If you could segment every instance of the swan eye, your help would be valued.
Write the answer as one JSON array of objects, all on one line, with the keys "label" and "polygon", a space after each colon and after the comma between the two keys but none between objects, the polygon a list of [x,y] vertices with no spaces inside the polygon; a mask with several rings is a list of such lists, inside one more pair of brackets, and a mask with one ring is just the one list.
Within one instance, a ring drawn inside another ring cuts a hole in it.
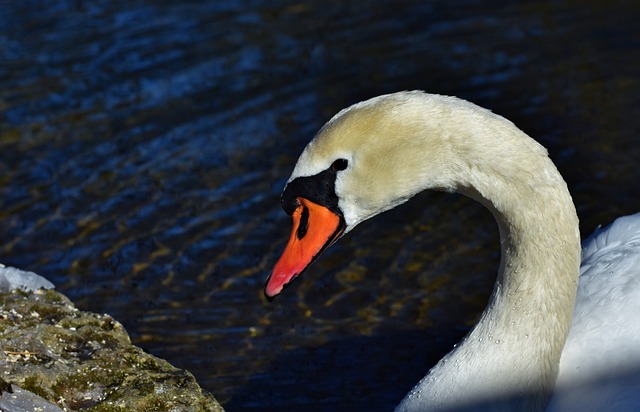
[{"label": "swan eye", "polygon": [[348,161],[345,159],[340,158],[334,161],[331,166],[332,171],[336,171],[335,172],[344,170],[346,169],[348,165]]}]

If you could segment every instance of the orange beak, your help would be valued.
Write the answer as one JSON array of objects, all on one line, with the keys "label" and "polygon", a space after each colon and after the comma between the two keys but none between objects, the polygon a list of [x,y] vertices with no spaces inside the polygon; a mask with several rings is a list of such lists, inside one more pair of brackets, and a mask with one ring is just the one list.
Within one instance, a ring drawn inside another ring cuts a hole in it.
[{"label": "orange beak", "polygon": [[288,242],[284,251],[266,282],[265,295],[270,301],[277,295],[324,251],[328,247],[336,241],[344,231],[345,226],[341,217],[327,208],[299,196],[297,200],[299,204],[292,214],[293,228]]}]

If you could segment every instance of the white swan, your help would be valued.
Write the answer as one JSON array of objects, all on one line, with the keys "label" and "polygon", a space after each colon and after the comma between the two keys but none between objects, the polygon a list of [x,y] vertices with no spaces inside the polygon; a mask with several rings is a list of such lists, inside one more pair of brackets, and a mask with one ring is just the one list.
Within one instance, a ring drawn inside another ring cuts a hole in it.
[{"label": "white swan", "polygon": [[424,189],[460,192],[481,202],[492,212],[498,224],[501,238],[501,261],[495,287],[481,319],[468,335],[423,378],[398,406],[397,411],[451,410],[544,410],[640,410],[640,214],[618,219],[611,228],[596,233],[585,245],[581,269],[578,221],[568,188],[544,148],[504,118],[460,99],[414,91],[380,96],[342,110],[327,123],[302,153],[281,197],[284,210],[293,217],[294,227],[291,236],[264,289],[268,299],[276,296],[328,246],[365,219],[401,204]]}]

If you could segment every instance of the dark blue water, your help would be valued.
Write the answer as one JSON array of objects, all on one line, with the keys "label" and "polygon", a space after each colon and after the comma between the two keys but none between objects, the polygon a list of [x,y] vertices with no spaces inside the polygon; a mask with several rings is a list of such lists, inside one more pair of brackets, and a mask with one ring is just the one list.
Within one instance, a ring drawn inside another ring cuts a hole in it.
[{"label": "dark blue water", "polygon": [[300,151],[321,125],[341,108],[374,95],[405,89],[419,89],[466,98],[506,116],[546,146],[568,182],[581,218],[583,235],[619,215],[640,211],[640,6],[635,2],[502,2],[460,1],[262,2],[64,1],[0,2],[0,262],[37,272],[49,278],[83,309],[110,313],[124,324],[138,345],[195,374],[202,386],[214,393],[228,410],[389,410],[472,325],[490,292],[499,257],[497,231],[488,212],[463,197],[425,193],[410,203],[369,222],[344,238],[278,300],[267,304],[262,295],[262,284],[288,237],[290,220],[279,208],[279,194]]}]

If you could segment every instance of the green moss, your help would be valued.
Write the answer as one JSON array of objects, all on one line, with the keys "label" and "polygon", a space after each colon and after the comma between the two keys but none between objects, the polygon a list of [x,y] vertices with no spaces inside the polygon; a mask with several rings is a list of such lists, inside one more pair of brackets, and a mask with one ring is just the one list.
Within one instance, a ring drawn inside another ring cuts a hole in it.
[{"label": "green moss", "polygon": [[44,292],[44,296],[46,301],[52,304],[64,304],[68,302],[64,297],[64,296],[57,292],[53,289],[49,289]]},{"label": "green moss", "polygon": [[118,323],[111,317],[109,316],[104,316],[101,320],[100,327],[103,331],[110,332],[117,328]]},{"label": "green moss", "polygon": [[188,387],[192,384],[198,384],[195,382],[195,378],[192,377],[188,375],[184,375],[186,376],[181,376],[176,378],[176,387],[183,389],[189,388]]},{"label": "green moss", "polygon": [[88,389],[88,382],[84,373],[80,372],[79,373],[75,373],[64,376],[59,379],[52,385],[52,389],[57,396],[65,397],[69,397],[69,393],[71,393]]},{"label": "green moss", "polygon": [[149,399],[140,403],[138,411],[143,412],[155,412],[168,411],[172,409],[167,403],[167,402],[161,399]]},{"label": "green moss", "polygon": [[138,367],[139,365],[139,359],[136,353],[128,353],[124,355],[123,359],[125,363],[132,367]]},{"label": "green moss", "polygon": [[138,380],[138,381],[134,387],[137,389],[139,394],[143,396],[146,396],[153,395],[155,391],[156,386],[155,382],[154,382],[147,380],[143,380],[145,381]]},{"label": "green moss", "polygon": [[140,367],[146,370],[146,371],[157,372],[164,372],[166,369],[165,365],[162,365],[159,361],[158,363],[158,359],[150,357],[145,358],[140,364]]},{"label": "green moss", "polygon": [[88,411],[93,412],[121,412],[126,411],[128,412],[129,408],[123,405],[116,405],[107,401],[104,401],[88,409]]},{"label": "green moss", "polygon": [[20,385],[22,389],[27,390],[36,394],[44,398],[46,398],[51,394],[41,386],[37,377],[31,376],[25,379]]},{"label": "green moss", "polygon": [[16,289],[10,292],[20,296],[25,297],[29,296],[30,292],[25,291],[21,289]]},{"label": "green moss", "polygon": [[32,305],[29,309],[29,314],[35,312],[40,316],[34,319],[40,322],[44,321],[55,322],[63,318],[68,315],[65,310],[61,310],[61,308],[57,306],[47,304],[43,302],[37,302]]}]

